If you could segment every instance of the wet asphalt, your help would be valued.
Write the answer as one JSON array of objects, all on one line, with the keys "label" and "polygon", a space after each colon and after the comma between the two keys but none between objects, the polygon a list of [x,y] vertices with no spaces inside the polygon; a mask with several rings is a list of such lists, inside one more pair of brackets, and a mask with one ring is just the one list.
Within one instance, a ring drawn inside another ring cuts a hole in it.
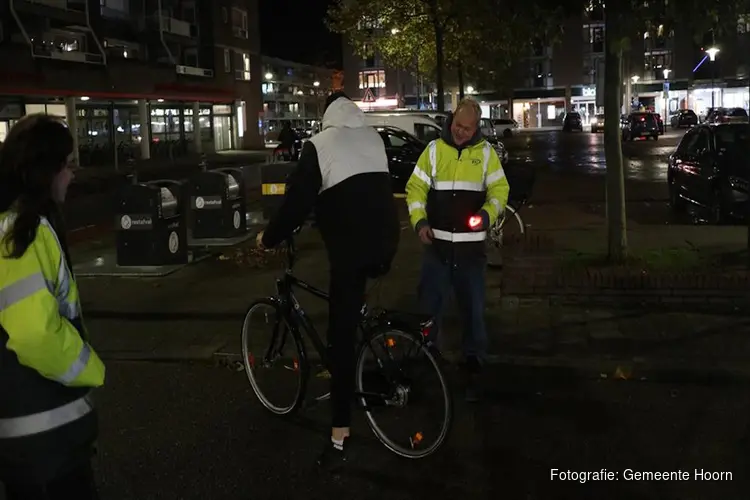
[{"label": "wet asphalt", "polygon": [[[606,174],[606,165],[604,151],[604,133],[581,132],[541,131],[539,132],[521,132],[510,138],[502,139],[508,148],[511,163],[527,165],[556,172],[562,172],[575,176],[598,176]],[[649,139],[623,143],[623,153],[626,179],[646,183],[661,183],[666,181],[667,158],[674,150],[686,131],[669,129],[656,141]]]},{"label": "wet asphalt", "polygon": [[[96,397],[101,411],[101,435],[97,471],[104,499],[316,499],[493,499],[498,498],[546,500],[565,499],[745,499],[750,462],[747,443],[750,400],[744,387],[714,387],[605,380],[589,382],[562,379],[535,369],[491,368],[486,372],[485,402],[467,405],[456,394],[455,422],[447,445],[431,458],[411,461],[394,456],[375,440],[359,413],[352,428],[357,441],[350,466],[339,477],[321,473],[312,465],[327,432],[327,407],[318,405],[289,420],[270,416],[256,401],[244,373],[207,365],[110,362],[108,384]],[[607,470],[616,474],[617,480],[583,482],[551,479],[552,470],[587,472]],[[627,480],[628,470],[643,472],[688,472],[688,479],[660,481]],[[708,481],[696,478],[695,469],[731,473],[731,479]],[[325,386],[314,380],[310,394],[317,395]]]}]

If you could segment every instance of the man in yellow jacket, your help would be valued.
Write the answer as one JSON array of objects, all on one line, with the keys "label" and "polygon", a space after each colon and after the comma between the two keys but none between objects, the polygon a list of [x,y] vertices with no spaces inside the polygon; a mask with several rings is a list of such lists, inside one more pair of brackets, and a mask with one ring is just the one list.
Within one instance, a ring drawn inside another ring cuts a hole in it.
[{"label": "man in yellow jacket", "polygon": [[[509,192],[509,185],[495,150],[482,136],[480,128],[481,109],[474,99],[463,99],[443,127],[442,137],[431,142],[422,154],[406,186],[406,198],[411,222],[425,248],[418,293],[423,309],[439,320],[451,286],[454,290],[464,326],[463,348],[467,376],[466,399],[473,402],[479,399],[479,375],[487,349],[487,337],[484,318],[485,298],[485,270],[486,266],[485,243],[487,232],[505,208]],[[433,330],[433,341],[438,333]]]}]

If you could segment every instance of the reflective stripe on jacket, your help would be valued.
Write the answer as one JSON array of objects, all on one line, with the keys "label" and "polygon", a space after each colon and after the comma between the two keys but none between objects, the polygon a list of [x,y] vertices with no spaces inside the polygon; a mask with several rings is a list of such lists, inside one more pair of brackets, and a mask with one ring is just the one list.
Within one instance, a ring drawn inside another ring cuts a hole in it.
[{"label": "reflective stripe on jacket", "polygon": [[30,436],[63,426],[88,414],[93,408],[87,396],[90,387],[98,387],[104,383],[105,371],[103,363],[87,342],[82,323],[77,285],[68,266],[58,238],[49,222],[42,217],[35,238],[21,258],[10,258],[5,236],[12,227],[16,215],[9,213],[0,214],[0,295],[0,410],[0,439]]},{"label": "reflective stripe on jacket", "polygon": [[423,221],[428,222],[434,233],[436,250],[444,256],[475,254],[483,253],[487,226],[481,231],[473,231],[469,225],[470,217],[486,212],[485,223],[493,224],[506,205],[509,192],[509,186],[497,154],[490,144],[484,139],[459,151],[441,138],[430,142],[420,157],[406,187],[408,209],[413,228]]}]

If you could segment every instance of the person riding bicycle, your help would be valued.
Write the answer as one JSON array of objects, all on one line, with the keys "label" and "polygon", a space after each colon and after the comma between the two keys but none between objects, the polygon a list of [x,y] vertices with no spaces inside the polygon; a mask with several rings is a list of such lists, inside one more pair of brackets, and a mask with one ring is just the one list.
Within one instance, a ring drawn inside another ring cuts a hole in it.
[{"label": "person riding bicycle", "polygon": [[[454,113],[447,119],[440,138],[431,142],[422,154],[406,186],[406,198],[411,222],[425,247],[418,293],[423,310],[438,320],[447,301],[449,284],[453,286],[465,331],[463,345],[467,376],[466,398],[469,402],[479,399],[478,378],[487,347],[487,338],[484,319],[486,259],[484,241],[488,230],[504,210],[508,200],[509,185],[497,154],[491,145],[483,138],[480,127],[481,109],[476,101],[467,98],[460,101]],[[432,330],[432,341],[436,340],[439,320]]]},{"label": "person riding bicycle", "polygon": [[385,146],[377,131],[366,124],[364,113],[341,91],[328,97],[323,118],[323,131],[305,143],[298,164],[287,180],[286,191],[282,204],[265,229],[256,239],[259,248],[272,248],[281,243],[299,227],[313,210],[327,251],[330,264],[328,349],[331,371],[332,434],[317,462],[320,466],[336,468],[346,461],[344,442],[350,435],[351,404],[354,400],[356,331],[365,297],[367,279],[384,275],[388,272],[399,243],[400,225],[392,191]]}]

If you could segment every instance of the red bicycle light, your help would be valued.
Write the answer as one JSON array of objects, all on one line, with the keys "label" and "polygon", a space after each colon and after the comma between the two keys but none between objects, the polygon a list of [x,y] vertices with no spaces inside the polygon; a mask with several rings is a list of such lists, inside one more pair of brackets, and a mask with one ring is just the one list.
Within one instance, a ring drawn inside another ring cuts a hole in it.
[{"label": "red bicycle light", "polygon": [[471,228],[475,228],[479,227],[482,223],[482,217],[480,216],[473,216],[469,218],[469,225]]}]

